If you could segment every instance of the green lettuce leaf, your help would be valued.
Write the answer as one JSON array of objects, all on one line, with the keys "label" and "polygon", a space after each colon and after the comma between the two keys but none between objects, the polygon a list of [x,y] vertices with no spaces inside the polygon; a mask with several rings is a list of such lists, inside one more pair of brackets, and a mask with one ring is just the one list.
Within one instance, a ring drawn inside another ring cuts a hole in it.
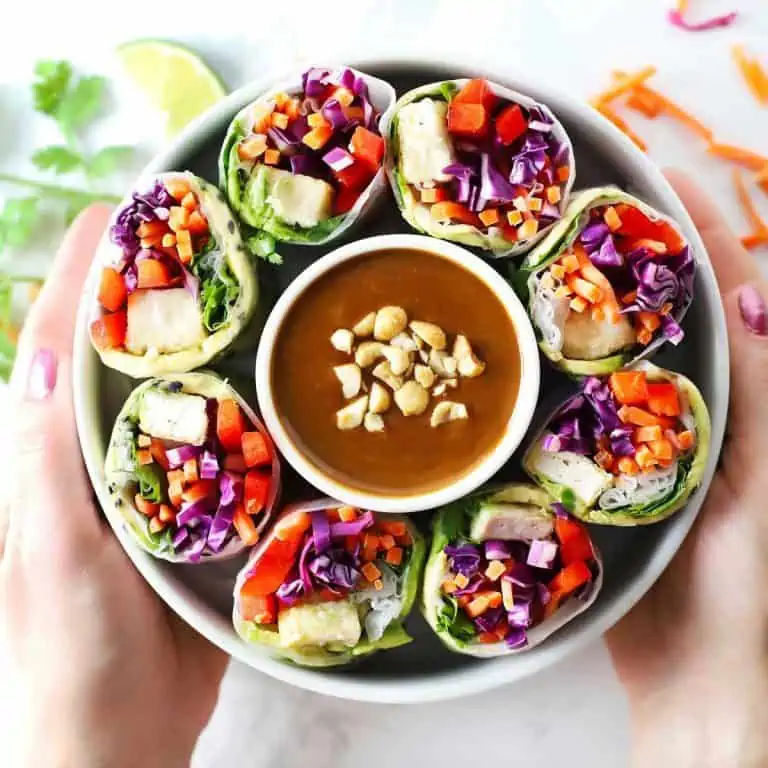
[{"label": "green lettuce leaf", "polygon": [[200,302],[203,324],[209,332],[214,333],[229,322],[230,313],[240,294],[240,286],[232,274],[225,258],[216,246],[214,239],[210,237],[203,251],[195,256],[191,265],[192,272],[200,282]]}]

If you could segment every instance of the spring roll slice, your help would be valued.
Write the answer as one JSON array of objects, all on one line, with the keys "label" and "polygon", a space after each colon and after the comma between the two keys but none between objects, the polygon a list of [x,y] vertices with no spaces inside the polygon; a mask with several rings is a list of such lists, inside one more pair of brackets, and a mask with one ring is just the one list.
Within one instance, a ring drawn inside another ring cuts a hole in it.
[{"label": "spring roll slice", "polygon": [[481,248],[493,256],[509,256],[529,250],[562,217],[575,175],[574,157],[570,140],[562,125],[547,107],[522,94],[486,80],[457,79],[426,85],[407,92],[396,104],[390,120],[381,126],[387,138],[387,171],[401,214],[411,226],[430,235]]},{"label": "spring roll slice", "polygon": [[571,518],[541,489],[528,484],[509,484],[495,490],[484,491],[439,511],[435,520],[433,541],[425,570],[422,609],[427,622],[449,649],[459,653],[484,658],[512,654],[533,648],[589,607],[596,600],[602,584],[602,560],[585,527]]},{"label": "spring roll slice", "polygon": [[147,380],[131,393],[116,420],[106,457],[105,473],[109,490],[125,529],[133,541],[155,557],[173,562],[195,563],[229,558],[256,544],[269,521],[280,492],[280,462],[270,438],[254,412],[229,384],[210,373],[194,373]]},{"label": "spring roll slice", "polygon": [[581,392],[567,400],[550,418],[545,427],[528,448],[523,461],[524,470],[544,489],[560,501],[577,517],[588,522],[625,526],[652,524],[664,519],[681,509],[700,482],[708,459],[711,426],[707,407],[699,390],[684,376],[644,362],[604,377],[591,377],[584,380]]},{"label": "spring roll slice", "polygon": [[678,345],[684,336],[680,324],[693,298],[695,262],[691,249],[675,223],[638,199],[614,187],[602,187],[583,191],[574,196],[563,218],[526,258],[514,279],[518,291],[527,303],[542,351],[555,366],[574,376],[607,374],[639,359],[648,357],[667,341]]},{"label": "spring roll slice", "polygon": [[339,666],[377,651],[398,647],[411,641],[403,624],[415,601],[426,549],[422,536],[406,516],[380,515],[351,508],[333,500],[326,499],[287,506],[265,541],[257,548],[238,577],[235,589],[233,620],[237,632],[248,643],[262,647],[272,655],[306,666]]},{"label": "spring roll slice", "polygon": [[164,173],[154,179],[147,190],[135,190],[115,214],[107,242],[102,242],[97,259],[99,268],[91,302],[91,339],[104,364],[135,378],[187,371],[204,365],[227,351],[247,324],[258,302],[258,286],[253,265],[243,245],[238,225],[217,188],[190,173]]},{"label": "spring roll slice", "polygon": [[219,182],[231,206],[246,224],[279,241],[307,245],[321,245],[339,237],[362,217],[382,195],[387,183],[383,167],[384,142],[378,125],[395,103],[395,92],[389,84],[372,76],[347,67],[331,68],[312,67],[299,76],[275,87],[241,110],[230,124],[219,158]]}]

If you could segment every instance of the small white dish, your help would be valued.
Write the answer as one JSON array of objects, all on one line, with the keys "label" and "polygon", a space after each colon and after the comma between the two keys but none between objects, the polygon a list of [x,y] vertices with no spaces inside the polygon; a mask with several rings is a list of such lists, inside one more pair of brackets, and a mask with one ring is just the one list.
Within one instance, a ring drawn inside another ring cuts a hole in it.
[{"label": "small white dish", "polygon": [[[525,437],[537,404],[540,382],[540,361],[536,339],[525,309],[512,288],[494,269],[464,248],[449,242],[421,235],[392,234],[370,237],[349,243],[329,253],[309,266],[290,283],[277,301],[266,322],[258,347],[255,370],[256,388],[260,411],[278,450],[303,478],[329,496],[361,508],[390,513],[409,513],[433,508],[449,503],[470,493],[492,477],[509,459]],[[412,250],[426,252],[456,264],[483,282],[494,294],[506,310],[517,338],[521,364],[520,384],[517,399],[502,438],[490,452],[460,477],[447,477],[444,485],[438,489],[406,496],[390,496],[371,493],[338,481],[317,467],[297,442],[292,439],[276,410],[272,379],[273,351],[284,319],[310,286],[327,273],[344,263],[380,252],[393,250]]]}]

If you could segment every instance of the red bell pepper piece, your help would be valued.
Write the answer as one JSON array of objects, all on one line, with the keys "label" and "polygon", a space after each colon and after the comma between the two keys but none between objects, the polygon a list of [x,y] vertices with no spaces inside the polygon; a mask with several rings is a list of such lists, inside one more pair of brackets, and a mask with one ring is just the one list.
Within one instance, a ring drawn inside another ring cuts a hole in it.
[{"label": "red bell pepper piece", "polygon": [[367,163],[373,167],[378,167],[382,160],[384,154],[385,146],[384,139],[378,135],[361,126],[357,126],[350,140],[350,150],[353,156]]},{"label": "red bell pepper piece", "polygon": [[244,432],[241,438],[242,452],[246,466],[249,468],[270,464],[272,460],[271,449],[267,439],[260,432],[254,431],[252,432]]},{"label": "red bell pepper piece", "polygon": [[576,562],[587,561],[593,558],[593,550],[589,536],[585,528],[578,522],[568,519],[557,518],[555,522],[555,531],[560,544],[560,552],[563,565],[568,566]]},{"label": "red bell pepper piece", "polygon": [[109,312],[115,312],[121,308],[127,299],[127,291],[123,277],[117,270],[111,267],[105,267],[102,272],[100,287],[98,298],[101,305]]},{"label": "red bell pepper piece", "polygon": [[351,190],[359,192],[369,184],[376,172],[375,168],[371,166],[365,161],[358,158],[353,164],[342,170],[334,172],[335,177],[342,187]]},{"label": "red bell pepper piece", "polygon": [[248,515],[254,516],[263,510],[266,504],[271,483],[271,476],[263,472],[255,470],[251,470],[246,474],[244,484],[244,496],[245,508]]},{"label": "red bell pepper piece", "polygon": [[499,114],[495,121],[495,128],[503,144],[508,145],[512,143],[517,139],[524,134],[527,129],[528,123],[519,105],[515,104],[511,104],[504,108]]},{"label": "red bell pepper piece", "polygon": [[619,235],[634,239],[648,239],[663,242],[667,247],[669,253],[676,254],[680,252],[684,246],[684,241],[675,229],[665,221],[653,221],[637,208],[626,204],[617,204],[615,209],[621,221],[621,226],[618,231]]},{"label": "red bell pepper piece", "polygon": [[455,100],[450,103],[448,110],[447,125],[449,133],[469,137],[481,137],[486,135],[489,127],[489,111],[481,104],[459,102]]},{"label": "red bell pepper piece", "polygon": [[488,81],[480,78],[476,78],[468,81],[464,87],[458,92],[451,102],[451,104],[457,103],[463,103],[481,105],[489,112],[490,112],[498,99],[491,89]]},{"label": "red bell pepper piece", "polygon": [[241,450],[242,436],[246,428],[245,418],[238,404],[234,399],[219,401],[217,413],[217,435],[223,449],[228,453],[240,454]]},{"label": "red bell pepper piece", "polygon": [[592,577],[591,571],[584,561],[572,563],[563,568],[552,580],[549,585],[549,589],[553,592],[560,593],[564,595],[570,594],[589,581]]},{"label": "red bell pepper piece", "polygon": [[676,388],[671,382],[649,382],[648,387],[648,408],[653,413],[660,416],[676,417],[680,415],[681,411],[679,396]]},{"label": "red bell pepper piece", "polygon": [[255,595],[247,594],[241,591],[240,608],[242,618],[247,621],[252,621],[257,624],[263,625],[274,624],[277,619],[277,603],[275,595]]},{"label": "red bell pepper piece", "polygon": [[90,328],[91,332],[91,336],[96,347],[101,350],[119,348],[124,346],[127,329],[127,314],[125,310],[120,311],[105,315],[91,324]]}]

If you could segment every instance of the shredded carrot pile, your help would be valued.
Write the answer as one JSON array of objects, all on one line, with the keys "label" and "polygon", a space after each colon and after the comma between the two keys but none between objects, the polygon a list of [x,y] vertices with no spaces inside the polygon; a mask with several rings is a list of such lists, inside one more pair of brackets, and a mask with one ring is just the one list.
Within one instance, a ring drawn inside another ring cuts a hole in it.
[{"label": "shredded carrot pile", "polygon": [[732,49],[733,56],[737,66],[748,88],[756,100],[763,105],[768,105],[768,75],[757,59],[749,57],[741,45],[735,45]]},{"label": "shredded carrot pile", "polygon": [[[706,142],[708,153],[755,173],[755,181],[764,193],[768,196],[768,157],[742,147],[717,142],[712,131],[699,120],[682,107],[648,85],[648,80],[657,72],[655,67],[647,66],[634,73],[627,73],[618,69],[612,72],[613,84],[590,101],[591,105],[624,133],[643,151],[647,151],[647,144],[618,113],[613,105],[621,98],[626,106],[651,120],[665,114]],[[738,199],[752,227],[752,231],[741,239],[745,248],[752,249],[768,244],[768,226],[760,217],[740,173],[737,169],[734,176]],[[754,95],[768,105],[768,77],[757,61],[746,56],[741,46],[735,46],[733,55]],[[681,0],[677,11],[684,12],[687,7],[687,0]]]}]

